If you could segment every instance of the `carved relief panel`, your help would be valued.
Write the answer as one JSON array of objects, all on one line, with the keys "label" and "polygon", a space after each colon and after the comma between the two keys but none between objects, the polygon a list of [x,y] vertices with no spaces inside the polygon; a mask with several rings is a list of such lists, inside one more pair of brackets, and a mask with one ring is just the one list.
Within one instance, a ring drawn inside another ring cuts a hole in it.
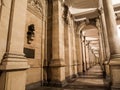
[{"label": "carved relief panel", "polygon": [[41,16],[43,12],[43,8],[40,0],[28,0],[28,10],[37,15],[37,16]]}]

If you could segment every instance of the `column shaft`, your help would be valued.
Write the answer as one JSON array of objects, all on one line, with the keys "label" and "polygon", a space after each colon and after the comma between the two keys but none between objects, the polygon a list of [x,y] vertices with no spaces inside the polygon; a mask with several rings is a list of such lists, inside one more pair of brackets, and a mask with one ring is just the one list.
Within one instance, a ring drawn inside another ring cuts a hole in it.
[{"label": "column shaft", "polygon": [[120,54],[119,46],[120,48],[119,44],[120,45],[118,42],[119,40],[117,30],[115,17],[114,10],[112,5],[112,1],[110,0],[103,0],[104,9],[105,17],[107,28],[108,39],[110,48],[110,52],[111,56],[116,54]]},{"label": "column shaft", "polygon": [[61,8],[62,8],[61,0],[53,0],[53,10],[52,14],[53,12],[52,19],[52,59],[50,63],[51,70],[52,76],[51,74],[51,79],[50,83],[53,87],[55,85],[57,86],[61,86],[65,85],[65,57],[64,53],[65,55],[64,50],[64,25],[62,17],[63,11]]},{"label": "column shaft", "polygon": [[[10,18],[8,22],[9,22],[8,27],[8,33],[7,38],[6,51],[4,56],[2,60],[2,62],[0,66],[0,69],[2,72],[0,79],[0,90],[25,90],[26,80],[26,69],[30,67],[29,66],[27,62],[27,60],[24,56],[23,52],[24,44],[24,36],[26,20],[27,1],[28,0],[20,0],[22,1],[15,0],[11,0],[7,2],[9,2],[11,1],[10,14]],[[3,27],[7,27],[7,23],[6,25]],[[7,9],[6,14],[8,11]],[[5,12],[4,10],[3,12]],[[3,31],[4,33],[4,30]]]},{"label": "column shaft", "polygon": [[104,8],[105,17],[107,28],[108,39],[110,48],[110,64],[109,62],[110,68],[110,75],[112,84],[111,86],[112,90],[119,90],[120,88],[120,77],[119,79],[120,73],[120,45],[119,41],[120,42],[117,30],[117,27],[115,17],[114,10],[112,5],[112,1],[110,0],[103,0],[103,4]]},{"label": "column shaft", "polygon": [[66,75],[66,79],[69,81],[72,77],[72,65],[71,67],[72,63],[72,61],[71,54],[72,56],[71,47],[72,49],[71,45],[71,41],[69,40],[71,40],[70,31],[69,25],[65,23],[65,27],[64,36],[65,44],[64,42],[65,46],[65,59],[66,67],[65,71]]},{"label": "column shaft", "polygon": [[78,74],[81,74],[83,72],[82,61],[82,52],[81,43],[80,34],[76,34],[76,52],[78,65],[77,67],[78,71]]}]

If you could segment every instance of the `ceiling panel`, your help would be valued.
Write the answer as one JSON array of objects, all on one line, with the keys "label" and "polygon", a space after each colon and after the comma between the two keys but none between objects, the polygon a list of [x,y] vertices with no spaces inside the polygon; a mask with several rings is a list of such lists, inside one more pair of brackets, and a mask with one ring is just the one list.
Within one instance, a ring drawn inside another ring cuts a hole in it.
[{"label": "ceiling panel", "polygon": [[69,0],[71,3],[71,7],[76,8],[82,9],[82,8],[86,9],[84,8],[97,8],[98,6],[98,1],[100,0]]}]

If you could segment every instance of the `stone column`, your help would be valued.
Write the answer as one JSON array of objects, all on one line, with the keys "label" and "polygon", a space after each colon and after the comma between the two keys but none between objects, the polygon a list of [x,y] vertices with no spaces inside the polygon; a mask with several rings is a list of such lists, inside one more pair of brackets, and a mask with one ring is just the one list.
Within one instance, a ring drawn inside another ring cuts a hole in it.
[{"label": "stone column", "polygon": [[107,31],[105,18],[104,13],[102,8],[101,11],[101,19],[100,17],[101,21],[100,19],[101,25],[101,34],[104,34],[102,35],[103,37],[101,38],[105,40],[103,40],[105,48],[105,54],[106,52],[105,56],[106,54],[106,59],[104,60],[108,61],[110,56],[110,52],[109,48],[108,37]]},{"label": "stone column", "polygon": [[78,71],[78,75],[82,74],[83,70],[82,63],[82,53],[81,42],[82,42],[80,38],[80,33],[76,34],[75,38],[76,36],[76,52],[78,65],[77,67]]},{"label": "stone column", "polygon": [[82,48],[83,60],[83,71],[85,72],[87,70],[86,65],[86,55],[85,51],[86,53],[85,46],[85,38],[86,37],[82,36]]},{"label": "stone column", "polygon": [[83,58],[84,60],[83,54],[82,43],[83,45],[82,38],[82,33],[80,33],[86,25],[86,22],[85,21],[81,21],[81,23],[77,22],[76,23],[76,33],[75,37],[76,43],[76,52],[78,65],[77,67],[78,71],[78,75],[82,74],[83,72]]},{"label": "stone column", "polygon": [[87,42],[86,45],[86,56],[87,68],[88,70],[90,68],[90,64],[89,55],[89,42]]},{"label": "stone column", "polygon": [[90,58],[89,56],[90,67],[91,69],[92,65],[91,54],[91,48],[89,46],[89,54]]},{"label": "stone column", "polygon": [[[76,41],[75,41],[75,31],[74,28],[72,29],[72,37],[73,39],[72,39],[73,41],[72,41],[73,42],[73,47],[72,48],[73,48],[73,51],[72,54],[73,54],[73,72],[74,72],[73,77],[77,77],[77,56],[76,56],[76,45],[75,44],[76,44]],[[74,27],[74,26],[73,26]]]},{"label": "stone column", "polygon": [[101,61],[101,65],[102,65],[105,59],[104,55],[104,51],[102,39],[103,39],[102,36],[101,32],[99,32],[99,44],[101,56],[101,60],[99,61]]},{"label": "stone column", "polygon": [[105,51],[104,40],[102,39],[104,39],[102,34],[103,34],[101,29],[100,20],[98,19],[96,19],[96,25],[98,30],[99,36],[99,49],[100,47],[99,56],[100,54],[99,59],[100,59],[99,63],[100,63],[103,70],[104,70],[103,65],[104,62],[106,58],[105,55],[106,54]]},{"label": "stone column", "polygon": [[105,17],[107,28],[108,38],[110,49],[110,63],[109,61],[110,69],[110,74],[112,85],[111,84],[112,90],[119,90],[120,88],[120,76],[119,78],[120,74],[120,43],[119,43],[120,41],[118,35],[116,24],[115,16],[114,11],[112,4],[112,1],[110,0],[103,0],[103,4],[104,8]]},{"label": "stone column", "polygon": [[102,9],[101,13],[102,11],[101,16],[101,18],[102,30],[104,42],[105,44],[104,43],[105,49],[105,55],[106,55],[104,63],[104,72],[105,70],[104,74],[106,75],[104,75],[106,78],[110,76],[109,65],[108,66],[110,55],[110,50],[108,40],[107,30],[106,26],[105,17]]},{"label": "stone column", "polygon": [[64,86],[65,84],[65,57],[64,53],[65,55],[64,50],[64,22],[62,16],[62,11],[63,13],[62,7],[61,0],[53,0],[53,9],[52,24],[52,59],[50,63],[51,73],[51,80],[50,84],[53,86]]},{"label": "stone column", "polygon": [[[2,62],[0,66],[0,70],[2,71],[0,78],[0,90],[25,90],[26,80],[26,69],[30,67],[29,66],[27,62],[27,60],[24,56],[23,52],[24,44],[24,34],[25,30],[26,16],[27,4],[27,0],[11,0],[7,2],[11,3],[10,11],[10,15],[8,31],[7,42],[6,48],[6,52],[2,60]],[[3,31],[4,33],[4,30]]]},{"label": "stone column", "polygon": [[119,40],[117,30],[115,16],[112,4],[112,1],[110,0],[103,0],[103,4],[104,8],[105,17],[107,28],[108,38],[110,49],[110,53],[111,57],[113,57],[119,54],[120,54],[119,46],[120,44],[118,42]]},{"label": "stone column", "polygon": [[109,78],[110,74],[109,66],[108,62],[109,63],[110,54],[110,50],[108,40],[108,36],[107,31],[105,18],[103,8],[103,3],[102,2],[104,1],[100,0],[100,7],[101,7],[99,11],[100,11],[100,16],[101,28],[101,32],[103,35],[104,42],[105,52],[105,58],[104,65],[104,69],[105,73],[104,71],[104,76],[107,78]]},{"label": "stone column", "polygon": [[64,42],[65,46],[65,59],[66,67],[65,71],[66,75],[66,79],[69,81],[72,77],[72,68],[71,63],[72,65],[72,61],[71,54],[72,56],[71,47],[72,49],[71,45],[71,43],[70,39],[71,41],[70,30],[69,25],[65,23],[64,36],[65,44]]}]

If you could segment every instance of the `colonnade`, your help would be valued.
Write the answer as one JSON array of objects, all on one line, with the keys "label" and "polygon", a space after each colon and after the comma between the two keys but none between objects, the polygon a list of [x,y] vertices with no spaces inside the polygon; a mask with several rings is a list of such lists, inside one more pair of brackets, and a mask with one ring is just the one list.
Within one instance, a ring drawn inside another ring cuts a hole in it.
[{"label": "colonnade", "polygon": [[[67,16],[65,15],[66,17],[63,16],[64,9],[63,4],[61,0],[52,0],[52,12],[51,17],[52,22],[49,21],[50,25],[51,35],[51,52],[51,57],[46,59],[51,59],[45,61],[49,61],[49,66],[50,72],[47,74],[51,74],[49,78],[50,79],[49,84],[55,86],[62,86],[66,85],[66,81],[71,79],[80,75],[96,64],[101,62],[101,66],[104,66],[103,69],[106,74],[106,77],[110,77],[111,81],[111,86],[112,90],[119,90],[120,88],[120,77],[119,79],[120,73],[120,49],[119,51],[120,46],[119,39],[116,26],[116,22],[113,8],[111,0],[101,0],[102,6],[100,9],[100,14],[99,19],[101,20],[96,20],[96,25],[99,31],[99,39],[100,50],[99,52],[100,58],[97,58],[93,52],[89,45],[89,42],[87,41],[85,36],[81,33],[83,29],[85,26],[85,22],[79,24],[79,22],[75,23],[73,20],[72,16],[67,11]],[[28,63],[27,62],[27,58],[25,58],[23,53],[24,43],[24,36],[26,15],[27,5],[27,0],[7,0],[3,3],[7,6],[6,7],[2,7],[3,10],[0,9],[0,30],[6,30],[0,36],[2,44],[0,44],[0,50],[1,48],[0,57],[0,63],[1,61],[0,70],[0,90],[9,90],[9,88],[12,90],[25,90],[26,80],[26,71],[29,67]],[[44,78],[44,74],[42,79],[47,79],[48,77],[47,76]],[[68,22],[64,21],[68,19]],[[42,49],[47,48],[46,46]],[[1,39],[4,38],[4,40]],[[21,34],[18,33],[20,32]],[[43,55],[46,56],[48,55]]]}]

